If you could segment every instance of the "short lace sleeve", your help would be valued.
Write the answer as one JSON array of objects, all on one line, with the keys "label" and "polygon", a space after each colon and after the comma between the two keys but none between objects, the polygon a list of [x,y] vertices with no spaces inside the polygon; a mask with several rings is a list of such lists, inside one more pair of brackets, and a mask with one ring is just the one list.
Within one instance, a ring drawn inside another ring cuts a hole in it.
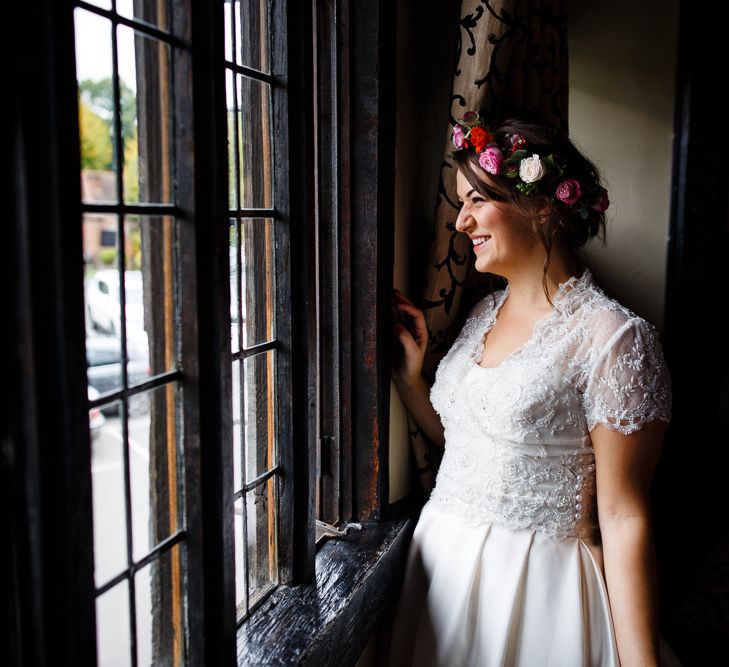
[{"label": "short lace sleeve", "polygon": [[671,380],[657,333],[652,324],[640,317],[632,317],[616,330],[591,362],[588,372],[584,395],[584,407],[588,430],[592,430],[597,423],[602,423],[609,428],[626,434],[634,432],[653,419],[659,419],[669,423],[671,419],[672,399]]}]

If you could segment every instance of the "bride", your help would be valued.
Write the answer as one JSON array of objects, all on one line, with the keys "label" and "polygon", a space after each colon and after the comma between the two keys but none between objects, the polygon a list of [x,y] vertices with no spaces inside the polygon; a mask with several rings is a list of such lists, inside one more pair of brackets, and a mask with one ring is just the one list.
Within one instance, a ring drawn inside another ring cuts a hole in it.
[{"label": "bride", "polygon": [[476,112],[468,112],[453,129],[459,205],[456,229],[470,238],[476,271],[501,275],[508,284],[475,304],[451,348],[437,367],[433,387],[429,387],[421,371],[429,337],[422,312],[398,290],[393,291],[394,334],[402,347],[402,357],[392,376],[407,410],[431,441],[445,448],[433,491],[421,511],[408,552],[405,575],[386,648],[390,665],[615,667],[681,664],[659,634],[656,565],[649,499],[650,483],[671,417],[671,380],[655,327],[603,292],[582,259],[581,247],[595,235],[605,239],[605,213],[610,201],[594,165],[577,149],[564,132],[515,118],[492,130]]}]

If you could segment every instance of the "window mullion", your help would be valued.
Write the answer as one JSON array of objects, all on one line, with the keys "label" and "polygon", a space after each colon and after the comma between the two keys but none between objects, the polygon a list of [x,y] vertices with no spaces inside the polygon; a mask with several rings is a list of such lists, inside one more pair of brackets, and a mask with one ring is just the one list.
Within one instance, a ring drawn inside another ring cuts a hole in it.
[{"label": "window mullion", "polygon": [[315,527],[312,523],[316,486],[315,469],[313,457],[317,443],[313,376],[316,368],[315,295],[313,291],[314,195],[313,91],[312,3],[271,0],[270,21],[277,28],[271,32],[271,74],[286,86],[272,86],[274,184],[273,189],[273,206],[279,215],[274,219],[277,333],[278,346],[276,371],[277,389],[278,455],[283,474],[278,477],[280,578],[282,583],[293,584],[314,580],[315,572]]},{"label": "window mullion", "polygon": [[180,271],[188,277],[181,285],[181,335],[182,371],[189,380],[184,396],[186,427],[185,465],[190,569],[189,595],[190,609],[190,664],[235,665],[235,582],[229,559],[233,551],[233,505],[231,385],[230,346],[228,255],[227,156],[225,74],[219,63],[224,50],[223,3],[200,3],[184,0],[186,11],[172,14],[180,24],[175,31],[192,46],[189,65],[181,52],[174,68],[177,108],[181,118],[192,118],[194,123],[177,123],[177,201],[182,210],[190,213],[180,218],[180,247],[190,250],[181,253]]}]

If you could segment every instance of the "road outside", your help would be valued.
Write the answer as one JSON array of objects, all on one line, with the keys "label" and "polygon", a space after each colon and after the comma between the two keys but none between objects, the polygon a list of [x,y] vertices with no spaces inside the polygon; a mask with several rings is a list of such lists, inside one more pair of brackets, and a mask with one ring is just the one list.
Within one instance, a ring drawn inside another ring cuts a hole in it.
[{"label": "road outside", "polygon": [[[92,442],[92,471],[96,586],[100,587],[127,568],[126,512],[125,507],[122,422],[118,416],[107,416],[104,424],[99,428]],[[132,551],[135,562],[144,557],[154,545],[150,544],[149,533],[150,508],[149,441],[150,417],[146,414],[129,418],[129,448],[130,462]],[[130,650],[130,622],[128,585],[124,581],[97,599],[98,664],[103,667],[118,667],[131,665]],[[149,566],[135,576],[138,666],[145,667],[151,664],[152,626]],[[236,549],[236,603],[241,604],[244,588],[242,517],[242,501],[237,502],[235,508],[234,520]],[[234,410],[234,470],[236,477],[236,487],[240,487],[241,456],[240,410]],[[255,509],[250,501],[248,507],[248,543],[252,546],[255,536]],[[233,404],[238,407],[240,384],[236,376],[233,383]]]},{"label": "road outside", "polygon": [[[106,423],[101,427],[92,444],[92,473],[94,516],[95,568],[96,586],[101,586],[127,567],[127,551],[124,490],[123,450],[121,420],[117,417],[107,417]],[[130,468],[133,546],[134,559],[139,559],[149,551],[148,527],[149,523],[149,415],[129,419]],[[109,591],[97,601],[98,661],[100,666],[113,667],[130,665],[130,623],[128,589],[125,583]],[[151,602],[148,577],[141,571],[137,576],[136,604],[137,612],[138,664],[144,666],[151,664]]]}]

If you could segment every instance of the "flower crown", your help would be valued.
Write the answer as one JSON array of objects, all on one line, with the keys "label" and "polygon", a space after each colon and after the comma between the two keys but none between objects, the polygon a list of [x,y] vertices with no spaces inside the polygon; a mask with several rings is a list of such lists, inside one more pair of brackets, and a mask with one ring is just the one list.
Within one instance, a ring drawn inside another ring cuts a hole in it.
[{"label": "flower crown", "polygon": [[477,113],[469,110],[453,128],[452,140],[455,148],[451,155],[473,148],[479,159],[480,166],[489,174],[502,176],[516,181],[515,188],[524,195],[549,194],[583,219],[587,219],[590,208],[600,213],[609,207],[608,191],[599,185],[590,185],[565,176],[566,164],[558,156],[551,154],[543,157],[536,153],[530,154],[525,138],[518,133],[492,132]]}]

